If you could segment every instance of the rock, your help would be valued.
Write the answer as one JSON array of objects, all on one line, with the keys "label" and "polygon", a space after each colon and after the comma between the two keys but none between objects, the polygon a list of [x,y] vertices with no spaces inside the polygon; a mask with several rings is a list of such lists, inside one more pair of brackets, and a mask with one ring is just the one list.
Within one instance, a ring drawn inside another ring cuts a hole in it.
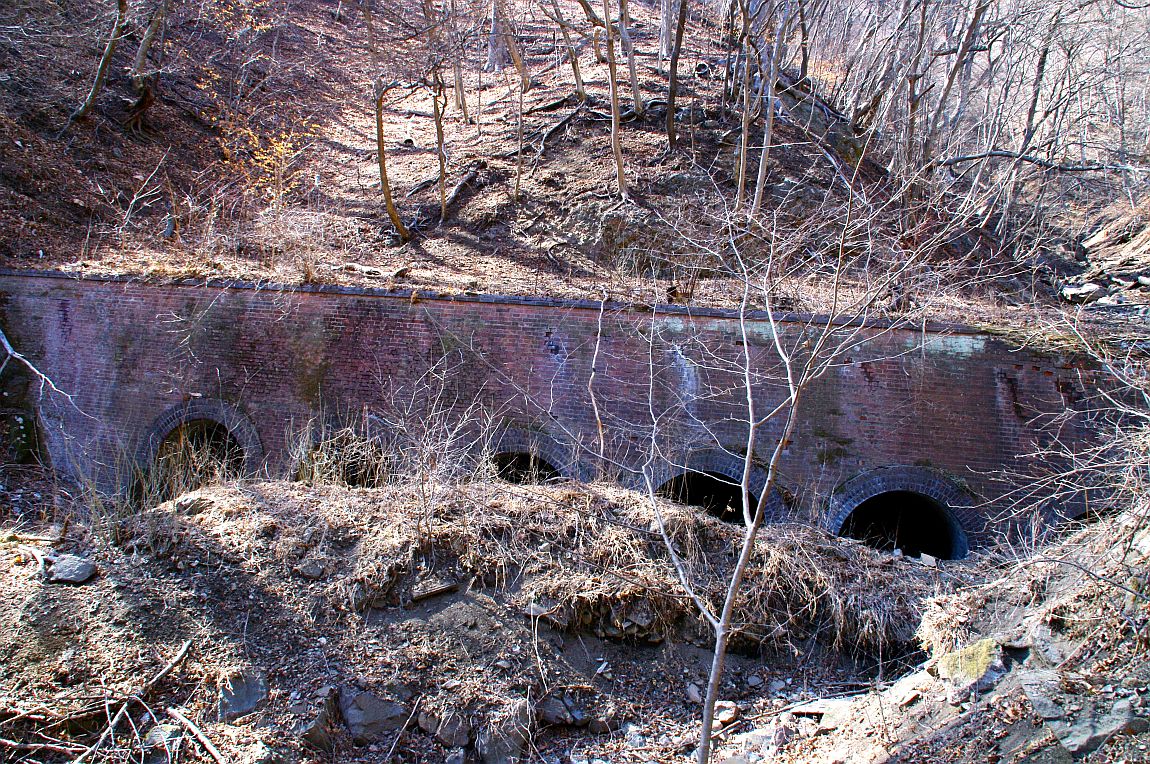
[{"label": "rock", "polygon": [[756,688],[760,687],[763,683],[763,679],[756,675],[751,675],[753,676],[748,677],[746,681],[747,686],[751,688]]},{"label": "rock", "polygon": [[686,690],[687,697],[690,702],[697,704],[702,704],[704,699],[701,690],[697,684],[693,683],[688,683]]},{"label": "rock", "polygon": [[1081,304],[1091,302],[1099,299],[1106,294],[1105,288],[1098,284],[1093,282],[1088,282],[1078,286],[1063,286],[1060,291],[1060,296],[1065,300],[1072,303]]},{"label": "rock", "polygon": [[897,703],[899,708],[905,708],[913,704],[922,698],[922,693],[916,689],[912,689],[898,699]]},{"label": "rock", "polygon": [[48,582],[53,583],[82,584],[91,579],[98,572],[95,564],[75,555],[65,554],[57,557],[52,563],[48,573]]},{"label": "rock", "polygon": [[214,502],[209,498],[204,496],[190,495],[185,495],[178,498],[174,501],[174,508],[177,513],[189,516],[193,516],[208,510],[214,506]]},{"label": "rock", "polygon": [[641,733],[641,728],[633,723],[629,723],[624,725],[623,729],[624,737],[627,745],[634,748],[644,747],[647,743],[646,739]]},{"label": "rock", "polygon": [[434,734],[437,729],[439,724],[439,720],[437,715],[429,711],[423,711],[421,710],[417,717],[417,725],[419,729],[428,734]]},{"label": "rock", "polygon": [[796,738],[797,734],[797,729],[792,716],[786,714],[771,727],[767,728],[768,733],[760,751],[766,756],[772,756],[780,749]]},{"label": "rock", "polygon": [[1023,690],[1035,712],[1045,720],[1062,719],[1065,714],[1058,700],[1061,695],[1061,680],[1059,674],[1055,671],[1040,671],[1036,670],[1023,672],[1019,678]]},{"label": "rock", "polygon": [[740,710],[735,703],[728,701],[718,701],[715,705],[715,711],[714,718],[716,723],[720,726],[726,726],[732,723],[738,719],[740,715]]},{"label": "rock", "polygon": [[297,566],[293,569],[296,574],[307,580],[316,581],[324,577],[325,572],[325,568],[320,562],[313,560],[308,560]]},{"label": "rock", "polygon": [[851,706],[853,702],[850,698],[822,698],[797,705],[791,709],[791,715],[818,718],[818,724],[813,728],[815,733],[828,731],[838,728],[849,715]]},{"label": "rock", "polygon": [[362,746],[390,737],[406,724],[408,712],[402,705],[379,697],[369,692],[358,692],[350,688],[344,688],[339,691],[339,709],[355,745]]},{"label": "rock", "polygon": [[465,749],[459,748],[450,752],[444,761],[444,764],[465,764],[466,758]]},{"label": "rock", "polygon": [[1115,703],[1110,712],[1100,718],[1093,714],[1087,714],[1064,731],[1059,734],[1061,744],[1073,755],[1085,754],[1096,749],[1107,740],[1116,736],[1128,734],[1139,734],[1150,729],[1150,722],[1136,714],[1129,699],[1123,699]]},{"label": "rock", "polygon": [[257,741],[249,750],[247,755],[244,760],[246,764],[279,764],[283,759],[278,753],[269,747],[262,741]]},{"label": "rock", "polygon": [[536,707],[536,715],[544,724],[566,726],[585,726],[588,720],[585,713],[576,700],[567,695],[552,695],[543,699]]},{"label": "rock", "polygon": [[936,665],[939,677],[948,681],[950,685],[948,701],[954,704],[967,699],[972,695],[991,689],[1005,673],[1001,648],[994,639],[982,639],[962,649],[948,653],[940,657]]},{"label": "rock", "polygon": [[528,700],[520,699],[511,704],[500,717],[492,721],[488,727],[477,736],[476,748],[483,764],[513,764],[521,759],[528,740],[531,734],[534,715]]},{"label": "rock", "polygon": [[332,752],[335,746],[335,727],[337,720],[339,695],[335,689],[330,687],[324,689],[320,708],[313,720],[302,728],[300,732],[300,737],[303,742],[311,747],[324,752]]},{"label": "rock", "polygon": [[924,552],[920,554],[919,560],[922,565],[929,568],[938,568],[938,558]]},{"label": "rock", "polygon": [[1144,287],[1150,287],[1150,275],[1142,274],[1137,276],[1137,280],[1138,284]]},{"label": "rock", "polygon": [[218,701],[219,717],[220,721],[231,721],[255,711],[268,695],[268,687],[264,673],[255,669],[246,669],[227,675],[220,687]]},{"label": "rock", "polygon": [[777,679],[770,682],[768,686],[768,691],[771,695],[776,696],[782,693],[786,689],[787,685],[785,681],[780,679]]},{"label": "rock", "polygon": [[850,719],[854,701],[848,697],[838,699],[829,699],[825,700],[826,709],[818,724],[816,734],[830,732],[846,725]]},{"label": "rock", "polygon": [[178,753],[184,733],[183,727],[177,724],[161,723],[150,728],[146,734],[142,743],[145,764],[168,764],[168,762],[177,760]]},{"label": "rock", "polygon": [[438,725],[434,735],[436,741],[448,748],[462,748],[468,746],[471,742],[471,726],[469,721],[462,715],[456,712],[449,712]]}]

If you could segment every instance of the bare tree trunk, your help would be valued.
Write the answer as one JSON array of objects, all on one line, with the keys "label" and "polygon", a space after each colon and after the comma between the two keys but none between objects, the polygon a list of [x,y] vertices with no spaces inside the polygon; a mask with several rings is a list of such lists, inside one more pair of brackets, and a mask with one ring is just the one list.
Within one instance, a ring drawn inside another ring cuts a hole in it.
[{"label": "bare tree trunk", "polygon": [[606,58],[601,45],[601,37],[602,31],[600,27],[595,27],[593,31],[593,49],[595,58],[597,63],[602,64],[606,63]]},{"label": "bare tree trunk", "polygon": [[503,28],[507,21],[503,17],[502,3],[497,0],[492,0],[490,31],[488,35],[487,60],[484,70],[489,72],[501,70],[510,60],[507,48],[507,38]]},{"label": "bare tree trunk", "polygon": [[373,74],[378,75],[379,63],[379,58],[375,40],[372,8],[371,7],[373,0],[361,0],[361,7],[365,22],[366,28],[369,53],[374,70]]},{"label": "bare tree trunk", "polygon": [[147,76],[145,70],[150,52],[152,46],[160,29],[165,21],[169,10],[170,0],[162,0],[156,9],[141,40],[134,59],[131,75],[133,86],[138,95],[147,87]]},{"label": "bare tree trunk", "polygon": [[106,79],[108,71],[119,41],[123,35],[128,7],[127,0],[117,0],[117,12],[115,22],[98,65],[91,89],[84,101],[70,116],[63,132],[75,121],[86,118],[92,110]]},{"label": "bare tree trunk", "polygon": [[138,47],[132,66],[131,77],[135,100],[129,107],[124,123],[133,132],[140,132],[143,126],[144,115],[154,102],[158,73],[147,73],[148,58],[152,47],[165,22],[169,10],[170,0],[161,0],[153,14]]},{"label": "bare tree trunk", "polygon": [[626,180],[620,138],[620,116],[617,69],[612,30],[609,0],[603,0],[603,4],[605,27],[605,44],[607,56],[612,123],[611,128],[611,139],[612,151],[616,166],[616,175],[620,196],[625,199],[629,199],[629,192]]},{"label": "bare tree trunk", "polygon": [[750,220],[756,218],[760,211],[764,193],[770,145],[772,139],[775,114],[775,85],[778,75],[779,60],[790,18],[788,14],[776,20],[776,35],[770,51],[770,59],[765,79],[764,91],[767,104],[766,109],[763,144],[757,175],[755,192],[749,216]]},{"label": "bare tree trunk", "polygon": [[521,87],[524,92],[530,89],[530,79],[526,66],[510,23],[504,0],[493,0],[488,48],[487,71],[497,71],[502,70],[509,56],[521,79]]},{"label": "bare tree trunk", "polygon": [[467,95],[463,73],[462,65],[457,59],[453,65],[453,74],[455,97],[458,108],[465,123],[470,123],[471,119],[469,115],[467,103]]},{"label": "bare tree trunk", "polygon": [[587,96],[579,62],[578,53],[572,41],[567,25],[557,1],[552,0],[552,9],[561,31],[571,64],[578,98],[581,103],[587,101]]},{"label": "bare tree trunk", "polygon": [[386,211],[402,241],[407,241],[411,239],[411,234],[403,222],[394,203],[386,170],[386,153],[383,124],[383,100],[388,89],[378,79],[375,86],[375,111],[376,143],[381,186],[385,202]]},{"label": "bare tree trunk", "polygon": [[737,159],[736,177],[737,191],[734,206],[738,211],[745,204],[746,189],[746,175],[750,135],[751,113],[751,83],[750,72],[751,68],[750,23],[748,7],[745,0],[740,3],[743,20],[742,24],[743,68],[743,74],[741,86],[742,106],[740,137]]},{"label": "bare tree trunk", "polygon": [[632,40],[629,31],[630,23],[628,9],[628,0],[619,0],[620,6],[619,28],[622,50],[627,57],[635,111],[636,115],[641,117],[645,111],[645,107],[637,75],[637,68]]},{"label": "bare tree trunk", "polygon": [[520,199],[520,191],[523,165],[524,121],[524,92],[521,88],[518,93],[517,108],[517,138],[516,177],[513,192],[513,200],[517,203]]},{"label": "bare tree trunk", "polygon": [[675,23],[678,5],[672,0],[660,0],[659,44],[658,53],[658,67],[661,72],[663,63],[670,58],[674,43]]},{"label": "bare tree trunk", "polygon": [[671,49],[668,76],[668,101],[666,121],[666,131],[668,142],[668,150],[674,150],[676,142],[676,103],[678,92],[678,66],[682,51],[682,46],[687,13],[687,0],[679,0],[678,7],[678,15],[675,28],[673,45]]},{"label": "bare tree trunk", "polygon": [[955,61],[949,71],[935,110],[927,127],[923,142],[922,159],[923,166],[928,165],[933,158],[934,148],[938,140],[938,132],[951,90],[960,72],[965,68],[978,34],[978,30],[983,16],[990,5],[990,0],[972,0],[973,6],[960,44],[957,51]]},{"label": "bare tree trunk", "polygon": [[799,26],[800,34],[800,63],[799,78],[800,82],[806,81],[809,75],[810,51],[810,33],[806,10],[807,0],[799,0],[798,5]]},{"label": "bare tree trunk", "polygon": [[446,159],[443,120],[443,112],[447,104],[447,98],[440,68],[437,66],[433,71],[431,92],[436,136],[439,184],[439,191],[441,206],[440,224],[445,223],[447,216],[446,181]]}]

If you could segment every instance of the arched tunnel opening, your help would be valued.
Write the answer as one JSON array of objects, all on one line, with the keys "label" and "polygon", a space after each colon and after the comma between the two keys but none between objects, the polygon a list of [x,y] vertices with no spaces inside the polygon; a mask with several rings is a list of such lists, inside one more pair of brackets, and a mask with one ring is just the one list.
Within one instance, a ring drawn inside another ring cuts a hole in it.
[{"label": "arched tunnel opening", "polygon": [[209,419],[196,419],[183,422],[169,433],[160,444],[143,489],[147,492],[162,498],[167,498],[242,474],[244,466],[244,451],[239,442],[223,424]]},{"label": "arched tunnel opening", "polygon": [[496,474],[499,478],[512,483],[527,485],[557,480],[563,476],[555,466],[538,455],[530,452],[517,451],[511,452],[496,453],[493,457]]},{"label": "arched tunnel opening", "polygon": [[310,449],[296,465],[296,479],[312,484],[323,483],[336,483],[352,488],[378,488],[387,484],[395,471],[396,454],[388,440],[381,436],[373,436],[352,425],[321,430]]},{"label": "arched tunnel opening", "polygon": [[925,495],[910,491],[889,491],[874,496],[864,501],[849,514],[842,526],[840,535],[854,538],[882,551],[900,550],[905,555],[918,557],[925,553],[940,559],[958,559],[966,554],[966,544],[961,530],[941,503]]},{"label": "arched tunnel opening", "polygon": [[[671,479],[658,488],[657,494],[665,498],[682,503],[702,507],[710,514],[726,522],[743,523],[743,505],[740,495],[741,487],[738,482],[718,473],[689,471]],[[753,505],[757,499],[753,494],[750,498]]]}]

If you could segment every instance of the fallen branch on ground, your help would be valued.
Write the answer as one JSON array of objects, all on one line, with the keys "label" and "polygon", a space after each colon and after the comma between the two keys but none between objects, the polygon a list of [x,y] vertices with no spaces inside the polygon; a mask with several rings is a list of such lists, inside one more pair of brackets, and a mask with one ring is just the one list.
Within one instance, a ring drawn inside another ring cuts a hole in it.
[{"label": "fallen branch on ground", "polygon": [[33,753],[44,751],[55,753],[69,754],[73,754],[84,750],[82,746],[70,746],[47,743],[23,743],[16,741],[0,738],[0,747],[29,752]]},{"label": "fallen branch on ground", "polygon": [[165,667],[143,686],[140,690],[124,700],[116,714],[109,723],[97,741],[74,760],[73,764],[81,764],[98,750],[108,738],[114,734],[117,727],[126,714],[132,703],[142,700],[152,688],[173,671],[178,664],[186,657],[192,643],[189,639],[182,646],[175,656],[171,659]]},{"label": "fallen branch on ground", "polygon": [[192,722],[183,714],[175,708],[167,708],[167,714],[185,726],[215,760],[220,764],[228,764],[228,762],[197,725]]},{"label": "fallen branch on ground", "polygon": [[477,180],[480,172],[487,167],[487,163],[481,160],[474,163],[472,167],[458,183],[453,188],[446,198],[443,206],[449,212],[457,203],[465,188]]},{"label": "fallen branch on ground", "polygon": [[1032,164],[1047,169],[1069,173],[1100,171],[1117,172],[1150,172],[1150,167],[1121,164],[1098,163],[1064,164],[1017,152],[1002,150],[991,150],[979,153],[961,156],[935,162],[930,167],[949,167],[958,164],[971,162],[989,158],[1007,158]]}]

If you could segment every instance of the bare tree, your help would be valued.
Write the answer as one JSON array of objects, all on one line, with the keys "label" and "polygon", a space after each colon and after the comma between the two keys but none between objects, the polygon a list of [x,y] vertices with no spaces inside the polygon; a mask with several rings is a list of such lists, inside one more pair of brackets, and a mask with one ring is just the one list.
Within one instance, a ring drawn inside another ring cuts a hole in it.
[{"label": "bare tree", "polygon": [[616,168],[616,179],[620,196],[625,199],[629,198],[629,191],[626,179],[621,145],[620,128],[620,113],[618,79],[616,59],[612,28],[610,23],[611,15],[610,0],[603,0],[603,12],[606,52],[608,69],[611,111],[611,146]]},{"label": "bare tree", "polygon": [[128,9],[127,0],[117,0],[117,6],[115,20],[96,70],[92,85],[86,98],[69,117],[68,121],[61,133],[65,132],[75,121],[86,118],[93,108],[103,86],[120,40],[124,35]]},{"label": "bare tree", "polygon": [[401,239],[405,242],[411,238],[411,232],[404,224],[393,199],[387,173],[386,160],[386,148],[383,117],[384,99],[391,86],[384,85],[382,78],[378,78],[375,83],[374,103],[375,113],[376,148],[381,187],[384,198],[386,212]]}]

